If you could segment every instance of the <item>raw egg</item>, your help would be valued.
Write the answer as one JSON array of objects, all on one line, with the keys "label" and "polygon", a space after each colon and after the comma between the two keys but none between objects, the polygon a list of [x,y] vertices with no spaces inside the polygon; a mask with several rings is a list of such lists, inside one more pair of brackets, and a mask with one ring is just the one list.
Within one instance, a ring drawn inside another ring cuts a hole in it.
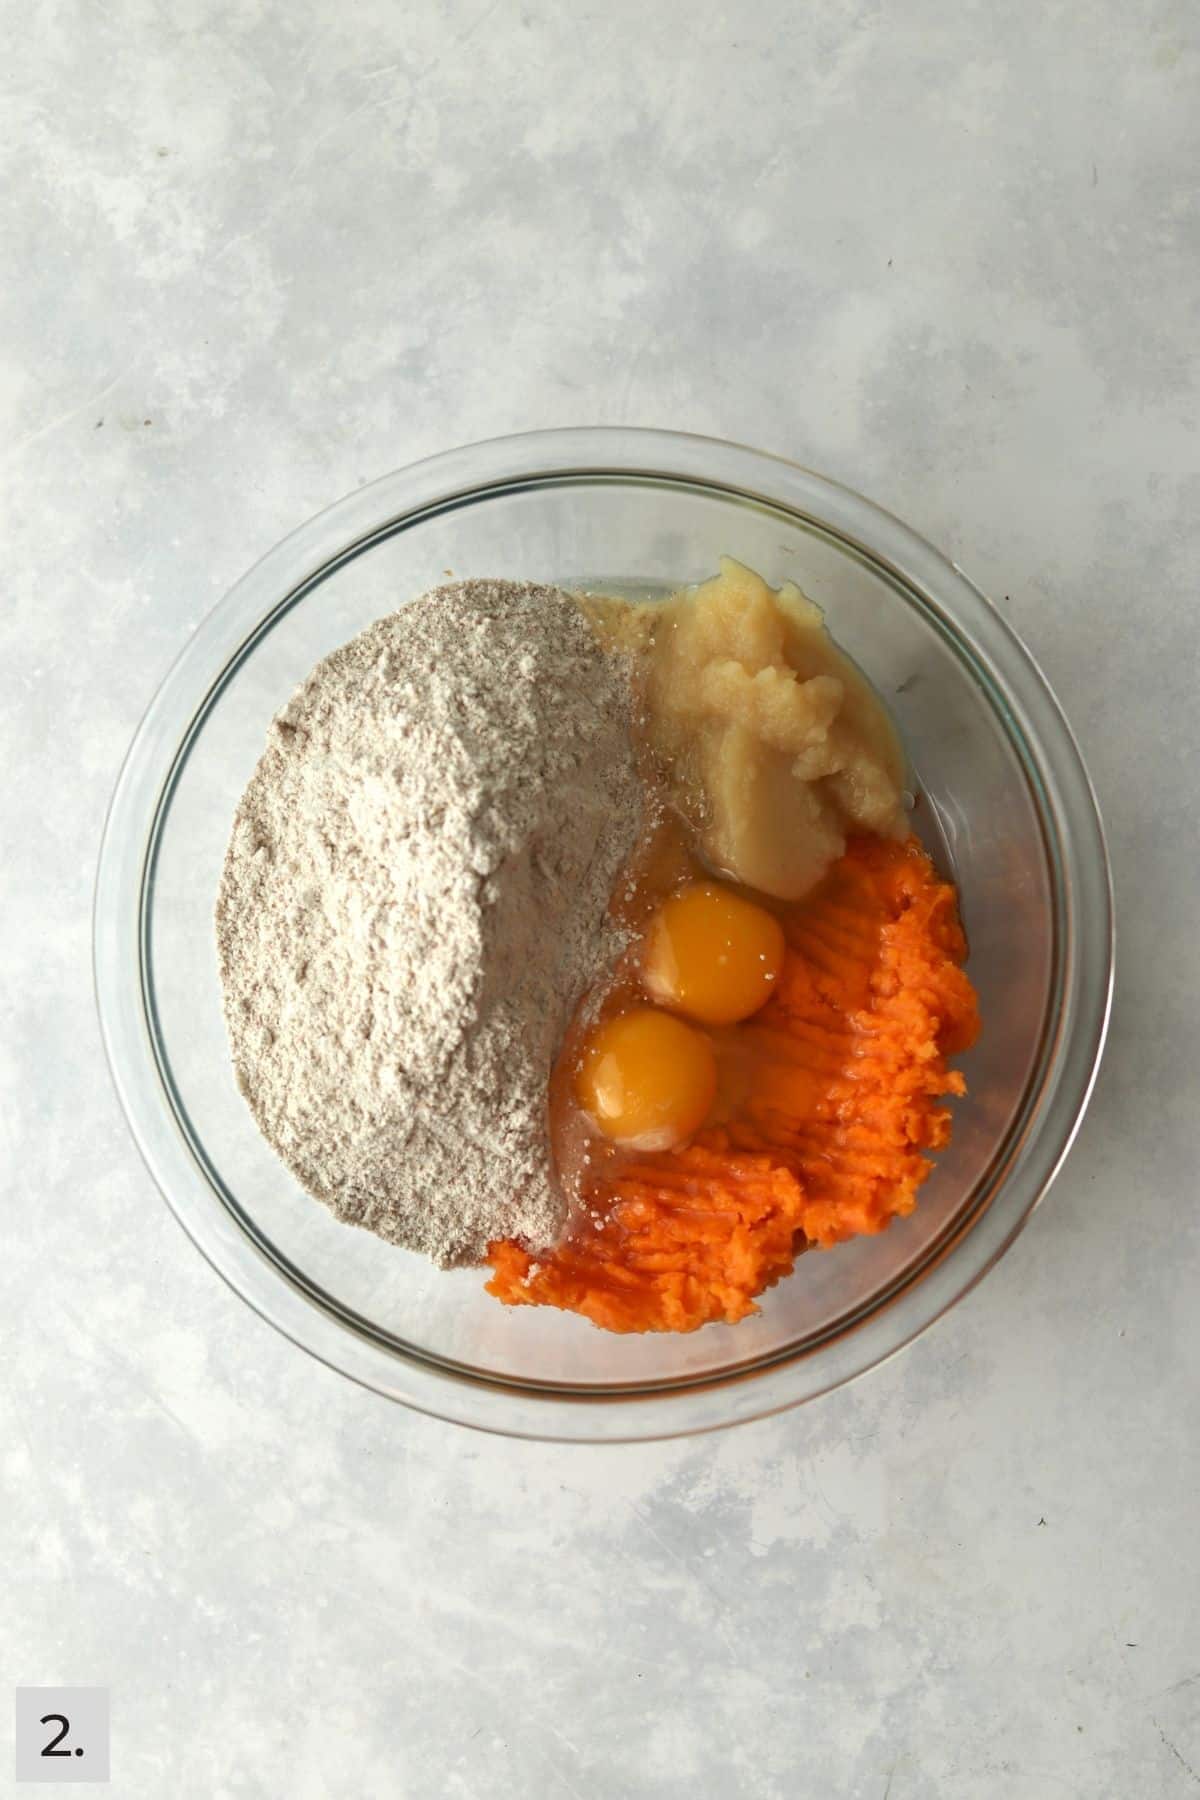
[{"label": "raw egg", "polygon": [[601,1133],[619,1145],[646,1151],[665,1150],[683,1142],[702,1124],[714,1101],[717,1078],[713,1049],[707,1038],[670,1014],[644,1006],[608,1020],[596,1029],[584,1048],[575,1083],[577,1100]]},{"label": "raw egg", "polygon": [[696,883],[666,900],[654,915],[646,936],[641,965],[643,982],[653,998],[704,1024],[727,1025],[747,1018],[765,1004],[776,986],[785,958],[785,936],[778,921],[768,910],[716,884]]}]

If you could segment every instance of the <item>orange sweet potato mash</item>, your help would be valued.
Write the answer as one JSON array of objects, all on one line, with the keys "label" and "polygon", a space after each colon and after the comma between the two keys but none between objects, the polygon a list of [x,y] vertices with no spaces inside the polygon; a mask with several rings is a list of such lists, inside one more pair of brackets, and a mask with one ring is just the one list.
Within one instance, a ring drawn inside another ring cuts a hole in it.
[{"label": "orange sweet potato mash", "polygon": [[788,947],[779,983],[767,1005],[749,1021],[713,1037],[728,1096],[707,1125],[683,1149],[595,1160],[571,1231],[553,1250],[534,1252],[509,1239],[491,1245],[489,1291],[507,1304],[548,1305],[580,1313],[602,1328],[619,1332],[690,1331],[710,1321],[736,1322],[757,1309],[754,1298],[791,1271],[800,1250],[883,1230],[893,1217],[909,1213],[931,1166],[928,1153],[947,1144],[952,1126],[943,1098],[966,1091],[962,1075],[946,1066],[948,1057],[969,1047],[979,1030],[975,993],[961,966],[967,954],[953,887],[940,878],[918,841],[859,836],[808,897],[778,909]]}]

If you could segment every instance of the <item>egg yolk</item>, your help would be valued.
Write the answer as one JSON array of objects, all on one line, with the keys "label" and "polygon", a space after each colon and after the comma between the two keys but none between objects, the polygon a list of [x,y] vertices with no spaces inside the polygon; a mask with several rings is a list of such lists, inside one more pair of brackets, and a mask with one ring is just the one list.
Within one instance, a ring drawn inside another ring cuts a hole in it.
[{"label": "egg yolk", "polygon": [[667,1013],[644,1007],[620,1015],[600,1025],[585,1045],[575,1082],[577,1100],[601,1133],[618,1144],[645,1151],[670,1149],[686,1140],[704,1122],[716,1093],[716,1068],[713,1050],[707,1038]]},{"label": "egg yolk", "polygon": [[641,963],[643,982],[653,998],[699,1022],[725,1026],[746,1019],[766,1003],[775,987],[784,962],[786,938],[777,919],[762,907],[714,884],[697,883],[668,899],[656,912],[647,933]]}]

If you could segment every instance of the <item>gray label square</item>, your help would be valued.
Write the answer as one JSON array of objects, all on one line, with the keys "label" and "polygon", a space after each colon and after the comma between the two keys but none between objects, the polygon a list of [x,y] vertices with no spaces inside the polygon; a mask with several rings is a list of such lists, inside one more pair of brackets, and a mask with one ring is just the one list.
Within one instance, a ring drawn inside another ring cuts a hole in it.
[{"label": "gray label square", "polygon": [[109,1778],[109,1689],[97,1687],[49,1687],[45,1688],[17,1688],[15,1695],[15,1778],[17,1782],[107,1782]]}]

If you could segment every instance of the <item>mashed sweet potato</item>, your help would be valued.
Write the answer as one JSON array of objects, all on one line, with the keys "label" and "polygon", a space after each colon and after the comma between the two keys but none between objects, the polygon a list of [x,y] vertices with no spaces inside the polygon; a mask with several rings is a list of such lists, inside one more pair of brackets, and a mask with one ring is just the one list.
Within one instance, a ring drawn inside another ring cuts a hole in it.
[{"label": "mashed sweet potato", "polygon": [[948,1142],[951,1126],[943,1097],[964,1093],[963,1075],[947,1066],[948,1057],[969,1047],[979,1029],[974,991],[961,966],[967,954],[953,887],[941,879],[917,841],[857,836],[813,892],[780,912],[789,948],[777,991],[755,1019],[715,1038],[718,1057],[749,1071],[735,1100],[685,1148],[602,1164],[587,1185],[573,1229],[554,1250],[534,1252],[510,1240],[491,1246],[489,1291],[508,1304],[550,1305],[577,1312],[613,1332],[689,1331],[711,1321],[735,1322],[756,1310],[755,1297],[792,1270],[797,1252],[884,1229],[894,1217],[909,1213],[931,1166],[928,1154]]}]

